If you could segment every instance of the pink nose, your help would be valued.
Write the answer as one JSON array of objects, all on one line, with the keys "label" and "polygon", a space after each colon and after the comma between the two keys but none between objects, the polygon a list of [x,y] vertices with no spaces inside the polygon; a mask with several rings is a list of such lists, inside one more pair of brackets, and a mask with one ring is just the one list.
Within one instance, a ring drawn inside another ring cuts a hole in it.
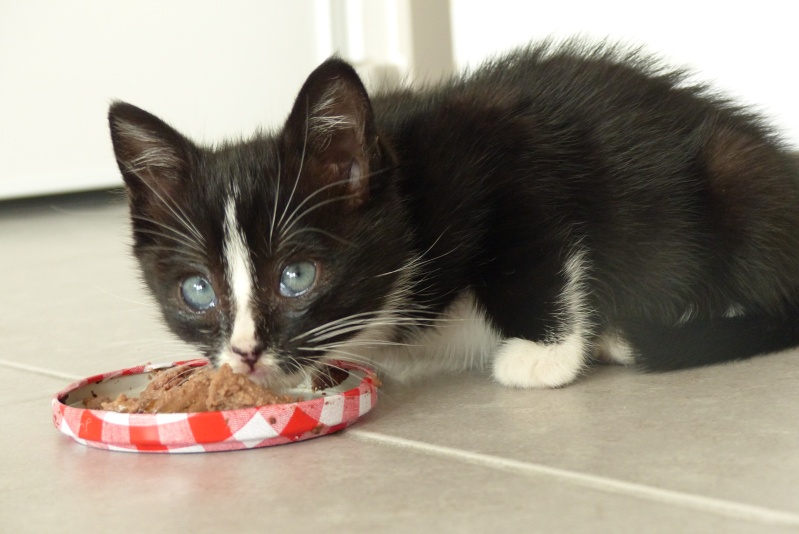
[{"label": "pink nose", "polygon": [[260,343],[246,349],[235,346],[231,346],[231,350],[240,357],[241,361],[249,366],[251,370],[254,370],[255,365],[262,355],[264,348]]}]

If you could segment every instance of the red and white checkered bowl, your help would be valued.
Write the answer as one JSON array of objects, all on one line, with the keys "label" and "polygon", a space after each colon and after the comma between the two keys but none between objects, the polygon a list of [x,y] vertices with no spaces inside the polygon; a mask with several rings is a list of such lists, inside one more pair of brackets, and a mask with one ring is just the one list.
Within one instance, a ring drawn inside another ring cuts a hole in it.
[{"label": "red and white checkered bowl", "polygon": [[320,391],[313,391],[310,386],[298,388],[287,393],[305,399],[298,402],[213,412],[160,414],[129,414],[110,411],[84,409],[82,401],[93,393],[114,398],[121,393],[134,397],[146,387],[152,371],[185,364],[198,367],[208,364],[204,359],[191,361],[144,365],[94,376],[76,382],[54,395],[52,402],[54,424],[58,430],[82,444],[110,450],[141,452],[165,452],[174,453],[237,450],[289,443],[322,436],[345,428],[371,410],[377,399],[376,377],[370,369],[342,362],[336,364],[349,372],[349,377],[337,386]]}]

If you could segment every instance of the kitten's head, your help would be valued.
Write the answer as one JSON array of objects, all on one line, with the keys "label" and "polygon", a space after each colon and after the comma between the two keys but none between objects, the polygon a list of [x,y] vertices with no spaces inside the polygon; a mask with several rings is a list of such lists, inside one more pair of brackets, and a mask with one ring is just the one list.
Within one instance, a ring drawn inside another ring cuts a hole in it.
[{"label": "kitten's head", "polygon": [[386,335],[380,329],[401,298],[410,249],[405,213],[394,179],[396,164],[392,152],[376,130],[371,105],[363,86],[350,65],[335,59],[320,65],[306,81],[282,130],[275,135],[258,135],[249,140],[206,149],[197,145],[154,116],[125,102],[112,104],[109,117],[113,145],[128,193],[134,238],[134,249],[145,279],[173,332],[198,347],[215,364],[225,363],[267,385],[277,386],[296,382],[307,372],[320,368],[328,359],[355,359],[358,346]]}]

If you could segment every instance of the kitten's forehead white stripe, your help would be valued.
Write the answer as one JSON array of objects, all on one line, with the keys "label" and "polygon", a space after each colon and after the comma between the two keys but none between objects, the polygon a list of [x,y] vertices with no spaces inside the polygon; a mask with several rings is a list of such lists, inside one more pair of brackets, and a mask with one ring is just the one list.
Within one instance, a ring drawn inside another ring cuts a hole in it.
[{"label": "kitten's forehead white stripe", "polygon": [[255,323],[252,313],[253,266],[242,230],[237,221],[235,199],[231,196],[226,200],[224,230],[225,235],[224,252],[227,274],[232,293],[231,297],[235,311],[234,326],[230,344],[242,350],[251,351],[257,343],[255,331]]}]

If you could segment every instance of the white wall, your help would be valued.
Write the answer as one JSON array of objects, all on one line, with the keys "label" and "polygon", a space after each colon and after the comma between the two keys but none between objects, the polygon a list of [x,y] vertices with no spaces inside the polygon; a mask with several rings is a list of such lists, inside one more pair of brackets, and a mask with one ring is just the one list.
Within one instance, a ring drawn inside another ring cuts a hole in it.
[{"label": "white wall", "polygon": [[795,146],[799,147],[799,45],[799,4],[783,0],[734,1],[672,0],[665,2],[648,2],[640,0],[566,0],[559,2],[534,2],[522,0],[451,0],[455,60],[459,66],[474,65],[496,52],[549,36],[565,37],[580,33],[599,38],[607,37],[644,45],[678,65],[688,65],[699,72],[699,79],[712,82],[727,94],[757,107],[771,118]]},{"label": "white wall", "polygon": [[438,78],[452,68],[447,0],[139,0],[0,0],[0,199],[121,185],[112,154],[105,117],[111,99],[124,99],[158,115],[197,140],[213,142],[223,137],[247,135],[260,126],[276,126],[283,120],[303,80],[316,65],[335,51],[354,62],[371,86],[395,82],[403,77]]},{"label": "white wall", "polygon": [[326,0],[259,1],[139,0],[128,2],[108,0],[0,0],[0,198],[111,186],[121,183],[111,150],[106,121],[107,106],[112,99],[125,99],[158,115],[190,135],[204,141],[250,133],[260,125],[275,125],[284,118],[303,80],[314,66],[330,53],[329,18]]},{"label": "white wall", "polygon": [[[0,199],[118,185],[120,181],[111,150],[105,115],[111,99],[127,100],[153,112],[200,141],[248,134],[260,126],[276,126],[285,117],[297,90],[311,69],[340,45],[365,71],[430,79],[449,71],[446,58],[434,58],[428,51],[448,49],[449,27],[438,19],[448,0],[138,0],[130,3],[119,0],[0,0]],[[795,145],[799,146],[799,86],[796,82],[798,41],[797,8],[783,0],[765,0],[754,3],[673,0],[666,4],[626,0],[574,0],[551,4],[516,0],[451,0],[452,42],[456,65],[476,64],[485,57],[538,38],[579,33],[643,43],[679,64],[690,64],[719,87],[770,114]],[[330,29],[337,16],[347,19],[347,36],[338,36]]]}]

